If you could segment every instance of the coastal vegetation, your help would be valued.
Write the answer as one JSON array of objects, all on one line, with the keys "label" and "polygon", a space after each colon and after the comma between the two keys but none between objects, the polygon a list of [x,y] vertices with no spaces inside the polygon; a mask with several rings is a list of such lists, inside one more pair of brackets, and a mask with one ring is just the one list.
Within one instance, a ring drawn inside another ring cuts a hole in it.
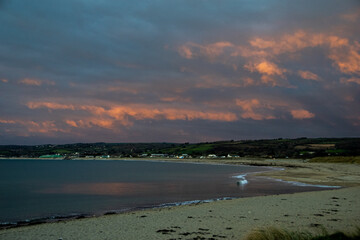
[{"label": "coastal vegetation", "polygon": [[196,143],[82,143],[55,145],[54,144],[38,145],[0,145],[0,157],[22,157],[37,158],[46,155],[55,155],[65,157],[100,157],[104,156],[109,157],[151,157],[152,154],[157,157],[174,157],[178,156],[189,157],[208,157],[208,156],[220,158],[231,157],[276,158],[286,158],[309,159],[315,162],[348,162],[350,163],[359,162],[359,157],[353,156],[360,156],[360,138],[305,138],[289,139],[277,138],[279,139],[227,141]]},{"label": "coastal vegetation", "polygon": [[319,163],[323,162],[332,163],[355,163],[360,164],[360,156],[329,156],[325,157],[319,157],[313,158],[309,161],[311,162],[315,162]]},{"label": "coastal vegetation", "polygon": [[309,232],[301,232],[289,231],[282,229],[271,227],[263,229],[256,229],[249,233],[243,240],[355,240],[360,239],[360,228],[357,228],[355,233],[348,234],[340,231],[330,234],[324,229],[323,229],[321,234],[313,234]]}]

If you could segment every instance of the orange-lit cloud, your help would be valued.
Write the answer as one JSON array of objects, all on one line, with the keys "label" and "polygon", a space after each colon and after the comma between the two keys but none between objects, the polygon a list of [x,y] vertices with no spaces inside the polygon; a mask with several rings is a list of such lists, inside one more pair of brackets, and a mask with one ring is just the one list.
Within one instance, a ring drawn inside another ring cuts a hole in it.
[{"label": "orange-lit cloud", "polygon": [[203,45],[190,42],[187,43],[183,45],[178,48],[178,53],[183,57],[187,59],[191,59],[195,57],[203,56],[207,58],[212,61],[213,60],[217,57],[224,53],[225,48],[233,48],[234,46],[232,43],[225,41],[221,42],[216,42],[211,44]]},{"label": "orange-lit cloud", "polygon": [[308,33],[303,30],[299,30],[292,34],[285,34],[281,36],[277,39],[268,39],[256,38],[250,41],[250,45],[256,49],[266,50],[268,56],[272,56],[281,54],[286,53],[291,53],[310,47],[314,47],[319,46],[325,43],[326,36],[323,34],[318,34]]},{"label": "orange-lit cloud", "polygon": [[18,82],[25,85],[36,86],[40,86],[44,84],[51,85],[55,85],[55,83],[51,81],[43,80],[33,79],[27,78],[25,78],[23,79]]},{"label": "orange-lit cloud", "polygon": [[193,56],[193,54],[190,47],[186,45],[182,45],[184,46],[180,46],[178,49],[179,54],[183,57],[187,59],[191,59]]},{"label": "orange-lit cloud", "polygon": [[360,53],[359,55],[360,46],[359,42],[355,41],[350,43],[349,39],[340,37],[335,35],[330,35],[322,33],[312,33],[301,30],[291,34],[286,34],[278,39],[274,39],[266,40],[259,38],[250,41],[251,46],[259,49],[266,50],[266,55],[273,58],[278,55],[286,53],[292,53],[310,47],[323,47],[328,49],[328,56],[334,63],[334,65],[338,67],[341,72],[349,74],[360,74]]},{"label": "orange-lit cloud", "polygon": [[111,129],[112,128],[115,121],[114,119],[104,119],[92,117],[93,118],[87,118],[83,120],[82,119],[78,120],[65,120],[65,123],[70,126],[76,128],[90,128],[94,126]]},{"label": "orange-lit cloud", "polygon": [[285,118],[285,113],[290,113],[294,119],[305,119],[312,118],[316,115],[304,109],[298,108],[294,109],[294,105],[298,105],[292,103],[279,100],[263,99],[253,98],[251,99],[237,99],[235,104],[242,109],[241,117],[246,119],[261,120],[265,120]]},{"label": "orange-lit cloud", "polygon": [[11,132],[19,136],[30,136],[30,134],[37,134],[39,133],[45,135],[52,135],[56,133],[62,132],[63,133],[69,133],[69,130],[59,127],[57,125],[55,121],[41,121],[25,120],[21,120],[17,119],[11,120],[0,119],[0,124],[10,124],[14,126],[14,127],[7,129],[6,130],[6,131]]},{"label": "orange-lit cloud", "polygon": [[[272,38],[262,38],[256,37],[250,40],[248,45],[238,45],[225,41],[204,45],[193,43],[188,43],[180,47],[187,50],[179,51],[180,55],[187,58],[204,57],[211,62],[216,61],[230,66],[236,71],[239,67],[233,62],[239,57],[244,58],[248,62],[242,66],[247,70],[261,74],[260,78],[260,82],[267,85],[288,87],[284,80],[274,77],[277,76],[286,79],[286,75],[293,73],[275,64],[274,61],[279,62],[278,58],[282,55],[286,54],[290,55],[301,51],[308,48],[320,47],[325,50],[325,56],[332,60],[334,65],[343,73],[360,75],[360,43],[356,41],[351,42],[349,39],[331,34],[323,33],[315,33],[303,30],[299,30],[291,34],[284,34],[278,37]],[[310,80],[320,80],[319,76],[313,73],[299,69],[297,72],[302,78]]]},{"label": "orange-lit cloud", "polygon": [[[89,118],[89,123],[92,125],[104,128],[111,129],[113,127],[114,121],[115,120],[107,119],[91,118],[90,120]],[[128,125],[124,123],[124,121],[122,122],[124,126]]]},{"label": "orange-lit cloud", "polygon": [[0,123],[7,124],[14,124],[17,122],[13,120],[0,119]]},{"label": "orange-lit cloud", "polygon": [[298,75],[304,79],[309,80],[319,81],[320,79],[320,77],[316,74],[309,71],[305,71],[299,70],[298,73]]},{"label": "orange-lit cloud", "polygon": [[75,121],[71,120],[65,120],[66,124],[67,124],[73,127],[79,127],[79,126]]},{"label": "orange-lit cloud", "polygon": [[356,42],[352,45],[335,49],[329,54],[329,58],[334,61],[334,65],[338,67],[341,72],[348,74],[355,74],[360,75],[360,42]]},{"label": "orange-lit cloud", "polygon": [[79,128],[98,126],[104,128],[112,128],[116,122],[117,123],[126,126],[131,126],[135,120],[142,120],[151,119],[158,120],[162,119],[171,120],[185,120],[189,121],[198,119],[218,121],[235,121],[238,119],[235,113],[220,111],[202,111],[179,108],[171,108],[163,106],[155,107],[150,105],[138,104],[139,105],[134,104],[126,106],[111,106],[107,108],[89,105],[70,105],[46,102],[31,102],[26,105],[31,109],[46,108],[54,110],[68,109],[74,111],[85,111],[91,114],[90,117],[81,120],[69,119],[64,120],[66,124],[72,127]]},{"label": "orange-lit cloud", "polygon": [[267,61],[263,61],[259,63],[250,63],[245,65],[244,67],[250,71],[253,72],[257,71],[258,72],[261,74],[268,75],[276,75],[283,76],[283,75],[286,71],[286,69],[283,69],[279,67],[274,63]]},{"label": "orange-lit cloud", "polygon": [[50,102],[29,102],[25,105],[29,108],[32,109],[44,108],[56,110],[63,109],[63,110],[67,109],[71,110],[75,110],[75,107],[72,105],[61,104]]},{"label": "orange-lit cloud", "polygon": [[123,120],[127,115],[137,120],[152,119],[159,119],[163,118],[169,120],[192,120],[199,119],[221,121],[234,121],[238,119],[235,114],[227,112],[200,111],[187,109],[169,108],[165,107],[155,108],[151,106],[139,105],[132,105],[131,107],[127,106],[117,106],[113,107],[107,111],[108,115],[118,120]]},{"label": "orange-lit cloud", "polygon": [[353,78],[341,78],[340,82],[344,84],[355,83],[360,85],[360,78],[356,77],[351,77]]},{"label": "orange-lit cloud", "polygon": [[293,118],[296,119],[307,119],[315,117],[315,114],[312,113],[306,110],[302,109],[297,109],[295,110],[291,110],[290,112]]},{"label": "orange-lit cloud", "polygon": [[65,130],[57,127],[54,121],[45,121],[37,122],[33,121],[29,121],[27,122],[22,122],[22,125],[26,126],[28,131],[34,133],[43,133],[62,132],[69,132]]},{"label": "orange-lit cloud", "polygon": [[6,83],[8,83],[8,79],[1,79],[1,82]]},{"label": "orange-lit cloud", "polygon": [[258,101],[260,100],[253,98],[255,99],[249,99],[244,100],[238,99],[236,101],[236,105],[242,108],[243,112],[241,115],[241,117],[247,119],[249,118],[255,120],[274,119],[275,119],[275,116],[258,112],[255,112],[256,109],[263,108],[271,108],[268,106],[266,106]]},{"label": "orange-lit cloud", "polygon": [[284,86],[289,85],[281,79],[285,78],[284,73],[288,72],[287,71],[286,69],[278,67],[276,64],[268,61],[261,61],[263,62],[255,63],[249,63],[245,65],[243,67],[251,72],[257,72],[261,74],[262,75],[260,78],[261,82],[264,84],[272,86]]}]

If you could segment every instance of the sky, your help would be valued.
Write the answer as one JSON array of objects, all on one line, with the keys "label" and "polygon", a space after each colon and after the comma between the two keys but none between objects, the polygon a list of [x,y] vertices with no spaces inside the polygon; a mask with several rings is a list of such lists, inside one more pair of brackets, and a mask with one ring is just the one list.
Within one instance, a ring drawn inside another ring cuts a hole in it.
[{"label": "sky", "polygon": [[296,0],[292,1],[276,0],[173,0],[125,1],[99,0],[35,0],[31,1],[11,0],[0,0],[0,144],[54,144],[84,142],[204,142],[228,140],[311,137],[360,137],[360,0]]}]

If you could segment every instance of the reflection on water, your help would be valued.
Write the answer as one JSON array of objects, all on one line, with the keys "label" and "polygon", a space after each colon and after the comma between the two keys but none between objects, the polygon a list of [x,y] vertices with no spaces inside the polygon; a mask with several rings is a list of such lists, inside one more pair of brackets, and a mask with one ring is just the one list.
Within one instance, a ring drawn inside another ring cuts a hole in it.
[{"label": "reflection on water", "polygon": [[155,186],[151,184],[147,183],[121,183],[115,182],[117,183],[89,183],[69,184],[63,185],[57,188],[49,188],[37,191],[38,193],[49,194],[72,194],[93,195],[110,195],[115,196],[136,195],[140,193],[147,193],[156,190]]},{"label": "reflection on water", "polygon": [[[169,203],[196,200],[214,199],[226,197],[244,197],[273,194],[287,193],[314,190],[318,188],[294,186],[286,183],[251,177],[247,173],[267,170],[265,168],[242,166],[216,165],[131,161],[72,161],[0,160],[0,222],[15,221],[57,215],[67,215],[75,213],[94,214],[104,213],[108,211],[142,207],[146,207]],[[238,179],[232,177],[238,175]]]}]

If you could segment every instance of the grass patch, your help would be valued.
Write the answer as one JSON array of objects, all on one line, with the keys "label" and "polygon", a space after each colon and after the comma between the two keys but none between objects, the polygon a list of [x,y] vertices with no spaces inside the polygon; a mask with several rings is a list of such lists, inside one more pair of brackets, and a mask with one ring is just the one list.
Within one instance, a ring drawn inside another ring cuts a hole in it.
[{"label": "grass patch", "polygon": [[355,163],[360,164],[360,156],[329,156],[327,157],[316,157],[312,159],[309,160],[309,162],[319,163],[323,162],[330,163]]},{"label": "grass patch", "polygon": [[342,149],[330,149],[325,151],[328,153],[335,154],[343,154],[347,152],[346,150]]},{"label": "grass patch", "polygon": [[357,228],[356,232],[351,234],[346,234],[342,232],[337,232],[330,234],[325,230],[323,229],[321,234],[315,235],[308,232],[299,232],[289,231],[272,227],[267,228],[255,230],[248,234],[243,240],[355,240],[360,239],[360,228]]},{"label": "grass patch", "polygon": [[167,149],[162,152],[164,152],[170,154],[180,154],[199,155],[205,155],[212,149],[214,144],[193,144],[189,145],[184,145],[177,147]]},{"label": "grass patch", "polygon": [[64,149],[55,149],[54,152],[60,154],[68,154],[72,153],[72,151]]}]

